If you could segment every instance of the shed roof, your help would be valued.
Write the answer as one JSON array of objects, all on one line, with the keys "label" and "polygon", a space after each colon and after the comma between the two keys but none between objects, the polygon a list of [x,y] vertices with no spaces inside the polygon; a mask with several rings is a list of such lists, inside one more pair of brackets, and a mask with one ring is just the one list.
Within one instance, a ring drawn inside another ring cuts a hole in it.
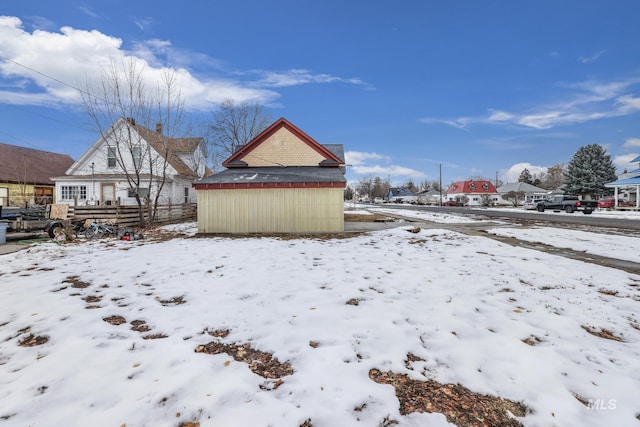
[{"label": "shed roof", "polygon": [[249,184],[253,185],[268,184],[309,183],[346,183],[346,179],[339,168],[326,168],[303,166],[297,166],[295,167],[263,167],[241,168],[231,168],[211,176],[202,179],[193,184],[197,189],[200,184]]},{"label": "shed roof", "polygon": [[63,175],[68,168],[75,162],[69,155],[56,153],[0,143],[0,182],[6,182],[53,185],[52,177]]}]

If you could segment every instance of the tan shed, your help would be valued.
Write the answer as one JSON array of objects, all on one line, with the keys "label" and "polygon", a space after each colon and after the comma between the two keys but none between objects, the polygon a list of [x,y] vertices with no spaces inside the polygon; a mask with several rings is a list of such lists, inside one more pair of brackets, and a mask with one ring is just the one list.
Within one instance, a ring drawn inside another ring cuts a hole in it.
[{"label": "tan shed", "polygon": [[344,231],[343,192],[346,185],[344,174],[344,150],[342,144],[321,145],[285,119],[281,118],[222,163],[228,169],[195,182],[193,186],[197,192],[199,233],[315,233]]}]

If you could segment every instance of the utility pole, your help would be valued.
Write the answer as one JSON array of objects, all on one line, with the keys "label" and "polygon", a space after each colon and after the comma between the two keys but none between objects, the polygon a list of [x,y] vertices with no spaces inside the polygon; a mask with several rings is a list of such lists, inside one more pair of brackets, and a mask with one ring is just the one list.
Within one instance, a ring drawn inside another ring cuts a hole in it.
[{"label": "utility pole", "polygon": [[439,167],[439,184],[440,202],[440,206],[444,205],[443,204],[442,195],[442,165],[440,162]]}]

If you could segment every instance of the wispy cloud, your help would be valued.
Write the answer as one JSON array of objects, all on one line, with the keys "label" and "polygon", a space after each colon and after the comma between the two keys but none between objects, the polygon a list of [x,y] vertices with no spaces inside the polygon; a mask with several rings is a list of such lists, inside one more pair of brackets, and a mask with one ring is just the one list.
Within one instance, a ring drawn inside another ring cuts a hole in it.
[{"label": "wispy cloud", "polygon": [[265,87],[272,87],[276,88],[294,86],[316,83],[343,83],[355,85],[360,85],[364,86],[365,84],[360,78],[344,78],[322,73],[315,74],[308,70],[302,69],[293,69],[280,72],[273,71],[255,70],[254,73],[262,77],[254,83],[257,85]]},{"label": "wispy cloud", "polygon": [[153,18],[151,17],[145,17],[141,18],[135,17],[133,19],[133,23],[142,31],[148,30],[152,25],[153,23]]},{"label": "wispy cloud", "polygon": [[581,56],[577,59],[584,64],[596,62],[600,57],[606,53],[607,52],[603,50],[589,56]]},{"label": "wispy cloud", "polygon": [[81,3],[81,4],[77,6],[78,10],[79,10],[84,14],[92,18],[100,18],[100,17],[96,12],[95,13],[91,7],[84,3]]},{"label": "wispy cloud", "polygon": [[570,84],[558,84],[565,91],[569,91],[569,95],[564,95],[561,101],[531,108],[527,111],[520,112],[510,111],[503,109],[489,109],[487,114],[474,117],[446,118],[434,118],[430,117],[419,119],[423,123],[437,123],[444,124],[461,129],[467,129],[472,125],[477,124],[506,125],[537,129],[548,129],[558,126],[576,124],[606,118],[626,115],[640,111],[640,98],[626,92],[632,91],[634,85],[640,84],[640,78],[608,82],[587,81]]}]

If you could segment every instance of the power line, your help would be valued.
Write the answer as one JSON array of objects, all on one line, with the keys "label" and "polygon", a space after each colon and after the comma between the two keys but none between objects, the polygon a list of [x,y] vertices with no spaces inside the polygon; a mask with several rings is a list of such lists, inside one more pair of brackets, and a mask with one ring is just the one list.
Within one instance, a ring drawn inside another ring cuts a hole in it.
[{"label": "power line", "polygon": [[[52,80],[65,86],[78,91],[79,92],[100,99],[102,99],[87,91],[81,89],[42,72],[30,67],[20,63],[14,60],[1,55],[0,54],[0,58],[7,61],[31,71],[44,77]],[[103,98],[102,101],[106,101]]]}]

